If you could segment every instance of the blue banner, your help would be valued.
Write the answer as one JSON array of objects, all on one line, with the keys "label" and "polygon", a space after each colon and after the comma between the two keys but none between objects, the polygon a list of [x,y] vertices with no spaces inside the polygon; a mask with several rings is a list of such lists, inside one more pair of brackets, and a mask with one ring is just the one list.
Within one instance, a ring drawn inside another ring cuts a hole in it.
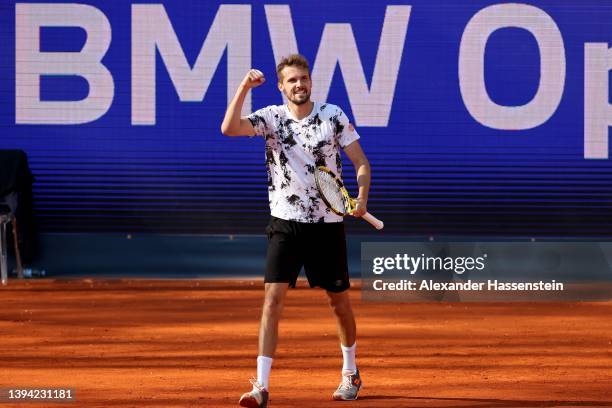
[{"label": "blue banner", "polygon": [[[275,66],[282,56],[298,51],[310,59],[314,99],[340,105],[355,125],[373,170],[369,209],[384,221],[388,232],[411,235],[566,236],[610,236],[612,185],[608,130],[611,121],[609,72],[612,67],[611,34],[612,9],[602,1],[506,3],[445,0],[384,3],[359,1],[222,3],[183,0],[154,2],[1,2],[0,7],[0,93],[1,149],[25,149],[36,179],[34,195],[37,214],[44,231],[139,231],[185,233],[261,233],[268,217],[264,146],[261,138],[225,138],[218,130],[228,102],[246,71],[254,66],[269,79],[246,100],[243,114],[283,100],[277,88]],[[355,191],[354,173],[347,160],[344,176],[350,190]],[[368,224],[350,221],[350,232],[371,232]]]}]

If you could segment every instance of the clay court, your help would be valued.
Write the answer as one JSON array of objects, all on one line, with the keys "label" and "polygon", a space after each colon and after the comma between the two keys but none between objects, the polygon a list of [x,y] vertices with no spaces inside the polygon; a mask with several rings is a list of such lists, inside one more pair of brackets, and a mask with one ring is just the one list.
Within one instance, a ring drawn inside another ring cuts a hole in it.
[{"label": "clay court", "polygon": [[[271,407],[604,407],[612,405],[612,303],[361,303],[359,287],[354,287],[351,293],[358,323],[358,361],[365,384],[358,402],[331,402],[330,395],[337,385],[342,362],[333,319],[322,290],[301,288],[289,292],[280,331],[280,342],[271,379]],[[76,403],[4,403],[0,406],[159,407],[236,407],[239,395],[249,387],[248,378],[254,375],[258,325],[263,290],[260,281],[242,280],[12,280],[1,291],[0,329],[2,334],[0,387],[68,387],[76,390]]]}]

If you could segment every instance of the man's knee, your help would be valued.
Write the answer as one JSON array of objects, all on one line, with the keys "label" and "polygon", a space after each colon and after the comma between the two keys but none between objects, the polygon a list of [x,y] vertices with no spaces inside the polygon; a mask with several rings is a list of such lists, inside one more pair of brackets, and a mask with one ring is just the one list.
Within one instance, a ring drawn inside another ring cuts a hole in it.
[{"label": "man's knee", "polygon": [[283,299],[277,296],[266,296],[264,303],[264,309],[270,311],[279,311],[282,309],[283,305]]},{"label": "man's knee", "polygon": [[348,296],[345,294],[335,294],[329,296],[329,304],[335,314],[339,316],[343,316],[352,314],[352,310]]},{"label": "man's knee", "polygon": [[264,314],[271,315],[277,314],[281,312],[283,307],[286,291],[284,290],[275,290],[271,289],[266,291],[265,295],[263,308]]}]

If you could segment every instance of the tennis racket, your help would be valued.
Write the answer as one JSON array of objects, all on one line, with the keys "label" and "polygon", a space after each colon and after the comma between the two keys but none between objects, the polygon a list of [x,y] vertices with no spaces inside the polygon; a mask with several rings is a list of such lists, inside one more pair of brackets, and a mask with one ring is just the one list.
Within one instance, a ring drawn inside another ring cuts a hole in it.
[{"label": "tennis racket", "polygon": [[[350,197],[348,192],[343,183],[330,169],[324,166],[318,166],[315,170],[315,180],[317,188],[323,201],[331,211],[340,216],[345,216],[355,210],[355,200]],[[384,227],[384,223],[367,212],[361,217],[379,230]]]}]

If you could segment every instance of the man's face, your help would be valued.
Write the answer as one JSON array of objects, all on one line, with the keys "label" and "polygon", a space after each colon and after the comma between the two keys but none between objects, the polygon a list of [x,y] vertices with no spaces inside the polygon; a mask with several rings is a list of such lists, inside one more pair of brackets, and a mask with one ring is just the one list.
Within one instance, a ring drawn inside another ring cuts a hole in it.
[{"label": "man's face", "polygon": [[311,79],[308,70],[304,68],[293,66],[285,66],[281,72],[282,77],[282,81],[278,83],[279,90],[286,96],[288,100],[297,105],[304,104],[310,100],[311,90]]}]

